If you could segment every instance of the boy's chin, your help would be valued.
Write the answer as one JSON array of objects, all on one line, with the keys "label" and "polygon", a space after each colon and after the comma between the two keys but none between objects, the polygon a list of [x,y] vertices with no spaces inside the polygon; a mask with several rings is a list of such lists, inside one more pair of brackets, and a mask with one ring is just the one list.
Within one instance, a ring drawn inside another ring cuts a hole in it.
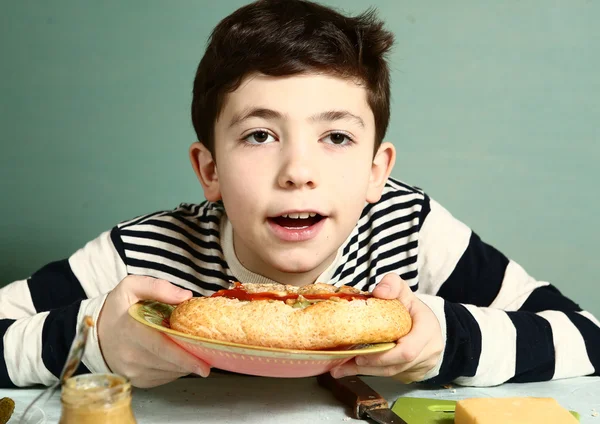
[{"label": "boy's chin", "polygon": [[288,274],[301,274],[310,273],[314,271],[318,268],[320,264],[300,263],[292,263],[294,264],[286,263],[285,264],[279,263],[273,263],[272,265],[278,272]]},{"label": "boy's chin", "polygon": [[336,256],[334,251],[333,255],[313,256],[307,259],[306,257],[300,258],[295,258],[290,256],[279,258],[273,258],[270,262],[271,266],[280,273],[291,274],[295,276],[299,276],[303,274],[313,274],[315,273],[320,274],[326,270]]}]

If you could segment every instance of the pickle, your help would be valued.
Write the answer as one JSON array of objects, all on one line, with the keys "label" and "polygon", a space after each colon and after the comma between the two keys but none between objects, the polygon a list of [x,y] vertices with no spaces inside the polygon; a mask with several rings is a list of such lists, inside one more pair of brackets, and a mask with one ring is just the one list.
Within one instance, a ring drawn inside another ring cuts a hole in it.
[{"label": "pickle", "polygon": [[293,308],[299,308],[303,309],[316,303],[324,301],[324,299],[306,299],[303,295],[299,295],[295,302],[292,305]]},{"label": "pickle", "polygon": [[0,424],[7,424],[10,419],[14,411],[15,407],[15,403],[13,399],[7,397],[3,397],[5,398],[0,399]]},{"label": "pickle", "polygon": [[311,302],[307,300],[302,300],[304,301],[298,301],[291,306],[294,308],[301,308],[303,309],[311,305],[312,304]]}]

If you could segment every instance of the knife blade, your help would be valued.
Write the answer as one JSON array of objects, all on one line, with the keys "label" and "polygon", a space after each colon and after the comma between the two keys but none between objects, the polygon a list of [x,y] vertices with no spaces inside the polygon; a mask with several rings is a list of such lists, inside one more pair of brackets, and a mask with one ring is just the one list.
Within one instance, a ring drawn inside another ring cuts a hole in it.
[{"label": "knife blade", "polygon": [[380,424],[408,424],[404,420],[397,415],[389,408],[389,404],[383,397],[357,376],[349,376],[336,379],[328,372],[317,376],[317,380],[320,385],[330,390],[336,398],[352,408],[352,412],[353,418],[364,419],[369,418]]}]

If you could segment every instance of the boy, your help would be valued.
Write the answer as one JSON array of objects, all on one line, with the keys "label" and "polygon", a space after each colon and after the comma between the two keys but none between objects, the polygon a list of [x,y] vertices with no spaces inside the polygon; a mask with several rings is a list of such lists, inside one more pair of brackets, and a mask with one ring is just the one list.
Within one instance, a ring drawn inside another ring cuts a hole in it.
[{"label": "boy", "polygon": [[191,145],[189,155],[207,201],[198,205],[187,205],[122,222],[64,260],[48,264],[26,280],[17,281],[0,290],[0,387],[52,384],[61,371],[78,322],[84,314],[92,315],[97,324],[78,372],[115,372],[128,377],[136,387],[156,386],[190,373],[208,376],[209,366],[128,317],[127,308],[142,298],[176,304],[194,295],[209,295],[236,279],[245,282],[277,282],[301,286],[317,281],[371,290],[379,298],[398,298],[409,308],[414,324],[411,332],[386,353],[359,358],[332,371],[334,376],[357,374],[391,376],[405,383],[422,381],[480,386],[600,374],[600,327],[598,321],[546,282],[533,280],[520,266],[486,243],[419,189],[389,178],[395,159],[394,146],[383,141],[389,118],[389,73],[385,58],[394,40],[371,12],[351,19],[317,4],[296,0],[266,0],[246,5],[223,20],[215,29],[195,76],[192,118],[199,141]]}]

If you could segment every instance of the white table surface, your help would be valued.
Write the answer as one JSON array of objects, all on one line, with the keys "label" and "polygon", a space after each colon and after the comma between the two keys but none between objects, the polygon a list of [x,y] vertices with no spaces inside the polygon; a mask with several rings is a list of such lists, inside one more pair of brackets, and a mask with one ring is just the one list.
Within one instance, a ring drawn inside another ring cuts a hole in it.
[{"label": "white table surface", "polygon": [[[268,378],[213,372],[209,378],[184,378],[166,385],[150,389],[133,389],[133,409],[139,424],[198,423],[338,423],[366,422],[350,418],[348,409],[317,383],[315,378],[287,379]],[[417,385],[404,385],[391,379],[365,376],[361,378],[387,399],[390,405],[400,396],[422,397],[457,400],[468,397],[534,396],[553,397],[563,406],[581,413],[581,423],[600,424],[600,416],[594,416],[596,411],[600,414],[600,377],[586,377],[538,383],[507,384],[495,387],[478,388],[462,387],[442,388],[427,388]],[[16,401],[16,413],[20,411],[40,392],[39,388],[21,389],[0,389],[0,397],[9,396]],[[58,391],[44,407],[47,417],[47,423],[57,423],[60,415],[60,401]]]}]

